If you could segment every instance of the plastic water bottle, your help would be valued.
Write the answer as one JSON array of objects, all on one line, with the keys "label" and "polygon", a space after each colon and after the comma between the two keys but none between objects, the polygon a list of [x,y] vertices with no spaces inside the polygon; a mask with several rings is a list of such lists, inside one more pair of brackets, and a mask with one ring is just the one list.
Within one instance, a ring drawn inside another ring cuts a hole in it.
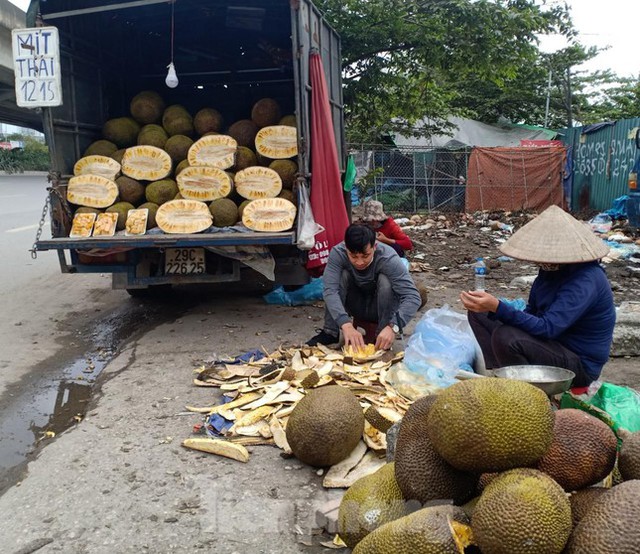
[{"label": "plastic water bottle", "polygon": [[482,257],[478,257],[474,266],[475,282],[475,291],[485,291],[485,285],[486,265]]}]

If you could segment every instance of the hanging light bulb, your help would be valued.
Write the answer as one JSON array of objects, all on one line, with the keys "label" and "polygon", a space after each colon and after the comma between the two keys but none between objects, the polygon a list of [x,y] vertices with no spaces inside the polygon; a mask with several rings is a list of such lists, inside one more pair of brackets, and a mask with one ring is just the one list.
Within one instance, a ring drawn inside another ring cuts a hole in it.
[{"label": "hanging light bulb", "polygon": [[165,79],[165,84],[170,88],[175,88],[178,86],[179,82],[173,62],[172,62],[167,66],[168,70],[167,75]]},{"label": "hanging light bulb", "polygon": [[171,61],[167,67],[168,71],[165,81],[166,86],[170,88],[176,88],[179,83],[174,64],[174,34],[175,30],[174,19],[174,14],[175,0],[173,0],[171,4],[171,27],[170,31],[171,43]]}]

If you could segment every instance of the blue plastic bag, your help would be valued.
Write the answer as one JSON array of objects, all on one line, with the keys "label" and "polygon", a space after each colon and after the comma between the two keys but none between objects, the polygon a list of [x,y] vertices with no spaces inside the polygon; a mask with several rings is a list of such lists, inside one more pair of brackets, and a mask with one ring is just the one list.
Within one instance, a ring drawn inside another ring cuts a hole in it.
[{"label": "blue plastic bag", "polygon": [[322,276],[318,278],[312,278],[309,283],[293,291],[285,291],[283,286],[278,286],[271,292],[263,296],[264,300],[269,304],[288,306],[295,306],[309,304],[322,299],[323,295],[323,283]]},{"label": "blue plastic bag", "polygon": [[475,338],[465,315],[454,311],[446,305],[441,308],[428,310],[417,325],[414,333],[408,342],[404,358],[405,365],[412,371],[418,374],[431,383],[441,387],[447,387],[455,382],[455,377],[459,370],[473,371],[472,366],[474,362],[476,353]]}]

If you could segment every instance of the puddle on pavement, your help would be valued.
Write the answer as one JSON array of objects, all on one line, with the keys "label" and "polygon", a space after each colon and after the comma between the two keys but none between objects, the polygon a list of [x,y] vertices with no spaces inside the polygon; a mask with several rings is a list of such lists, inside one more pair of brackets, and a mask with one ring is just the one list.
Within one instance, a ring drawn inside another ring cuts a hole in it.
[{"label": "puddle on pavement", "polygon": [[[84,417],[95,389],[93,385],[104,368],[117,353],[123,344],[154,327],[180,317],[189,309],[202,301],[202,295],[187,294],[134,305],[127,303],[101,321],[94,321],[85,329],[88,342],[85,355],[70,362],[39,363],[34,377],[10,388],[0,399],[0,496],[24,477],[28,461],[43,447],[56,436],[75,425]],[[64,356],[64,351],[57,356]]]}]

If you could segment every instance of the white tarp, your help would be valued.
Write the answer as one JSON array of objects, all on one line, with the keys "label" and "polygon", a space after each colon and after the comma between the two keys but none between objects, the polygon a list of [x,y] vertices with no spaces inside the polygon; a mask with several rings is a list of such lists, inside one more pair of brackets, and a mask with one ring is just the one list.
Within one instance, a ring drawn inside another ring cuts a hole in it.
[{"label": "white tarp", "polygon": [[[469,119],[453,117],[448,120],[455,126],[450,135],[436,135],[425,138],[408,137],[400,135],[395,135],[394,142],[398,147],[445,147],[449,148],[472,147],[495,147],[508,146],[519,147],[521,140],[547,140],[555,137],[555,133],[547,129],[534,130],[521,127],[515,127],[508,124],[504,126],[490,125]],[[420,128],[422,124],[418,123],[415,127]]]}]

